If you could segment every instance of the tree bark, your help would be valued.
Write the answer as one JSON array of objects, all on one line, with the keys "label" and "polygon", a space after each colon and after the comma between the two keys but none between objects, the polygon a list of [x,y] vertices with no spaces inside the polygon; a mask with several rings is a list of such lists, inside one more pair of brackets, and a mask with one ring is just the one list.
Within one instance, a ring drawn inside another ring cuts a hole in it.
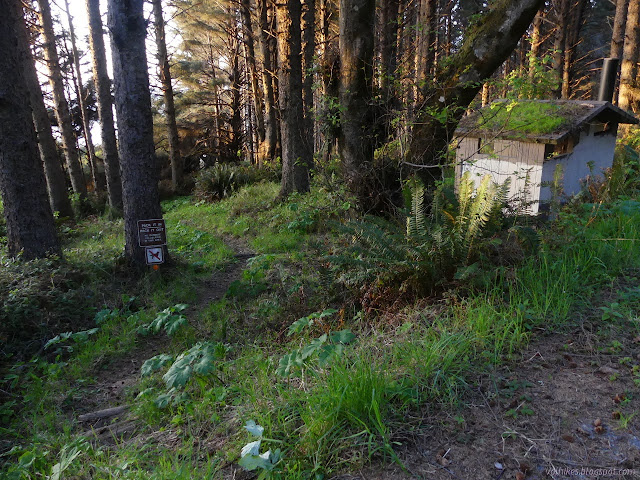
[{"label": "tree bark", "polygon": [[157,48],[157,59],[159,64],[160,78],[164,98],[166,123],[169,146],[169,154],[171,167],[172,181],[172,188],[175,193],[179,185],[182,180],[183,170],[182,160],[179,149],[179,139],[177,125],[171,74],[170,69],[167,50],[164,23],[161,0],[152,0],[153,11],[154,15],[156,44]]},{"label": "tree bark", "polygon": [[363,207],[368,208],[367,199],[370,193],[363,180],[366,171],[373,161],[374,145],[371,101],[373,97],[373,60],[374,48],[375,0],[340,0],[340,65],[341,69],[340,84],[340,127],[339,146],[347,187],[354,192],[360,200]]},{"label": "tree bark", "polygon": [[7,229],[8,251],[10,256],[15,257],[21,254],[23,259],[29,259],[43,257],[49,254],[60,254],[61,250],[56,235],[52,211],[48,201],[45,178],[38,151],[37,142],[29,101],[29,90],[24,79],[25,64],[30,61],[28,48],[24,43],[24,20],[21,1],[16,0],[0,0],[0,92],[0,191],[2,198]]},{"label": "tree bark", "polygon": [[162,218],[158,189],[159,167],[155,156],[153,136],[153,127],[147,62],[145,46],[146,24],[143,14],[143,0],[108,0],[108,26],[110,31],[114,78],[115,102],[119,134],[119,152],[121,161],[125,233],[125,254],[132,264],[142,267],[146,262],[144,249],[139,246],[137,227],[137,220]]},{"label": "tree bark", "polygon": [[554,96],[560,99],[562,92],[561,88],[562,86],[564,59],[564,52],[568,22],[569,5],[571,0],[554,0],[554,17],[556,26],[555,29],[552,59],[552,67],[557,79],[557,87],[554,91]]},{"label": "tree bark", "polygon": [[287,0],[276,5],[276,14],[278,30],[279,90],[279,104],[281,116],[282,176],[280,198],[286,197],[294,191],[305,192],[309,190],[309,167],[311,160],[303,137],[305,128],[303,100],[301,49],[301,0]]},{"label": "tree bark", "polygon": [[[408,153],[408,164],[415,169],[428,188],[432,188],[434,181],[441,178],[448,145],[452,138],[458,122],[486,79],[490,77],[511,54],[542,4],[544,0],[498,0],[492,4],[492,8],[482,16],[476,26],[469,30],[459,51],[451,57],[450,61],[439,66],[437,76],[439,83],[439,89],[424,92],[423,97],[428,100],[423,108],[417,114]],[[435,117],[433,112],[441,112]]]},{"label": "tree bark", "polygon": [[21,47],[27,52],[24,64],[24,72],[25,82],[28,87],[33,120],[37,135],[40,155],[43,163],[50,205],[53,211],[57,211],[63,217],[73,217],[73,210],[68,195],[65,174],[60,161],[55,140],[52,135],[51,124],[44,100],[33,57],[30,50],[29,34],[24,21],[20,26],[20,35]]},{"label": "tree bark", "polygon": [[431,75],[435,60],[436,37],[438,32],[437,16],[438,4],[438,0],[420,0],[419,6],[417,26],[416,70],[416,82],[420,90],[420,84],[426,81]]},{"label": "tree bark", "polygon": [[[316,5],[315,0],[304,0],[302,16],[302,39],[303,63],[302,67],[303,81],[303,102],[305,125],[305,132],[303,138],[306,144],[306,149],[310,154],[311,162],[312,162],[315,145],[314,140],[314,94],[313,90],[314,76],[314,62],[316,42],[315,41]],[[312,163],[308,164],[311,169]]]},{"label": "tree bark", "polygon": [[[617,0],[614,21],[610,51],[610,57],[615,58],[622,59],[624,45],[626,21],[628,12],[629,0]],[[618,104],[618,89],[616,89],[612,101],[614,104]],[[617,75],[616,83],[620,82]]]},{"label": "tree bark", "polygon": [[568,23],[568,30],[565,37],[564,58],[562,89],[562,99],[569,99],[571,96],[571,83],[572,77],[573,59],[576,46],[580,39],[580,33],[583,23],[585,9],[587,4],[586,0],[576,0],[571,6],[569,13],[570,19]]},{"label": "tree bark", "polygon": [[537,13],[534,19],[531,36],[531,46],[529,56],[529,64],[528,73],[529,79],[533,82],[535,79],[537,69],[539,65],[539,61],[541,42],[541,34],[544,12],[544,5]]},{"label": "tree bark", "polygon": [[86,197],[87,190],[82,167],[80,163],[68,105],[64,91],[64,83],[57,53],[50,7],[48,0],[37,0],[40,10],[39,14],[44,41],[43,50],[49,73],[49,79],[53,94],[55,105],[55,113],[62,138],[62,144],[73,191],[82,199]]},{"label": "tree bark", "polygon": [[621,70],[619,96],[618,106],[625,110],[637,110],[640,99],[637,83],[639,54],[640,32],[640,0],[630,0],[629,5],[625,33],[625,38]]},{"label": "tree bark", "polygon": [[380,84],[381,92],[385,101],[397,103],[392,87],[396,72],[397,66],[397,48],[398,30],[399,0],[390,0],[382,2],[381,13],[382,14],[380,60],[381,69],[380,76]]},{"label": "tree bark", "polygon": [[108,195],[111,208],[117,211],[122,211],[122,188],[120,170],[120,162],[118,154],[112,107],[111,82],[108,75],[103,32],[103,26],[99,6],[99,0],[86,0],[86,5],[89,24],[89,43],[92,56],[93,76],[94,84],[96,89],[99,120],[101,132],[105,172]]},{"label": "tree bark", "polygon": [[87,150],[87,155],[91,168],[94,187],[97,192],[104,192],[106,188],[106,181],[103,162],[100,158],[96,157],[93,143],[91,133],[88,115],[85,97],[85,92],[80,65],[79,53],[77,48],[75,32],[73,21],[70,11],[68,0],[65,0],[65,5],[67,17],[69,25],[69,30],[72,48],[73,64],[76,73],[78,98],[78,103],[80,107],[84,137]]},{"label": "tree bark", "polygon": [[627,20],[627,16],[629,4],[629,0],[617,0],[614,21],[610,51],[610,58],[622,58],[625,36],[625,29]]},{"label": "tree bark", "polygon": [[255,51],[255,41],[252,23],[250,5],[250,0],[241,0],[241,11],[243,23],[243,38],[245,46],[251,86],[258,146],[258,164],[261,165],[265,159],[263,156],[265,151],[261,146],[265,141],[265,122],[263,112],[263,92],[259,85],[258,71],[256,62]]},{"label": "tree bark", "polygon": [[262,67],[262,82],[265,94],[264,98],[265,110],[265,134],[264,141],[259,146],[259,151],[258,158],[263,160],[273,160],[276,154],[278,123],[277,114],[275,106],[275,99],[273,79],[274,73],[274,67],[272,61],[272,44],[273,30],[271,22],[269,20],[269,9],[268,0],[258,0],[259,15],[260,23],[260,46],[263,64]]}]

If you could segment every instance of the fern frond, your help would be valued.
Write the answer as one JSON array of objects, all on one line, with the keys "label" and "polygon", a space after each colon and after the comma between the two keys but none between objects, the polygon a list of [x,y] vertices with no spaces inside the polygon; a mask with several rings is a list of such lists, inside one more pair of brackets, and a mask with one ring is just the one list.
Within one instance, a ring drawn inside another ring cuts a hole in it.
[{"label": "fern frond", "polygon": [[411,209],[406,223],[407,225],[406,231],[407,237],[422,237],[426,235],[426,222],[424,208],[424,198],[425,190],[421,180],[415,179],[411,188]]},{"label": "fern frond", "polygon": [[463,219],[467,217],[467,211],[473,197],[474,189],[474,182],[469,171],[465,171],[460,180],[458,192],[458,200],[459,204],[458,215],[458,219]]},{"label": "fern frond", "polygon": [[492,210],[496,204],[496,199],[497,187],[489,175],[485,175],[482,180],[470,207],[469,214],[469,220],[466,231],[465,240],[465,248],[467,251],[467,262],[471,256],[474,242],[490,218]]}]

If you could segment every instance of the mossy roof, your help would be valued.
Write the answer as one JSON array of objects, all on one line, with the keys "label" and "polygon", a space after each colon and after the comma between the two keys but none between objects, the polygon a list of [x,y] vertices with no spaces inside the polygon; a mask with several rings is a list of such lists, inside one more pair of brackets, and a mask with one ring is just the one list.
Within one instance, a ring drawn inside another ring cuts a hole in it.
[{"label": "mossy roof", "polygon": [[587,124],[592,121],[637,124],[638,120],[632,115],[606,101],[548,100],[497,100],[491,104],[463,118],[456,131],[456,136],[479,137],[488,137],[506,139],[514,139],[528,142],[557,144],[569,135],[579,132]]}]

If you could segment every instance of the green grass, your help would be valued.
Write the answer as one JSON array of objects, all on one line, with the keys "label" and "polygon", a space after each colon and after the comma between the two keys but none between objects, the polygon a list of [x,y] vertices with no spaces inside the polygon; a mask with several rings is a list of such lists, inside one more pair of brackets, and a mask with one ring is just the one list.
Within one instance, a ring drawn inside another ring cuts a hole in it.
[{"label": "green grass", "polygon": [[[169,249],[176,265],[131,281],[117,264],[122,247],[122,222],[91,218],[65,234],[65,271],[55,260],[15,264],[3,258],[6,268],[0,278],[3,295],[27,316],[36,290],[52,295],[54,306],[68,292],[90,294],[82,305],[82,329],[99,328],[85,340],[57,344],[32,360],[6,363],[0,387],[6,394],[0,401],[3,471],[19,479],[51,476],[53,465],[77,453],[63,474],[70,478],[220,478],[220,468],[238,460],[241,448],[252,439],[241,426],[251,419],[265,428],[262,450],[281,448],[283,459],[273,471],[273,478],[304,479],[358,468],[372,461],[399,462],[395,452],[403,435],[431,420],[427,413],[433,404],[454,410],[477,375],[509,360],[540,330],[564,329],[577,319],[575,313],[595,308],[605,325],[623,324],[633,332],[640,332],[636,316],[640,294],[628,288],[603,305],[592,303],[597,294],[640,264],[640,215],[633,201],[574,209],[561,214],[543,236],[543,247],[536,256],[498,271],[484,289],[454,291],[436,308],[408,304],[400,313],[403,323],[398,327],[362,313],[336,279],[320,279],[319,268],[325,254],[344,243],[327,220],[349,217],[348,199],[320,190],[274,205],[278,185],[265,183],[241,189],[236,195],[215,204],[195,203],[185,197],[163,203],[169,234]],[[171,360],[155,374],[144,378],[127,395],[149,436],[142,446],[92,447],[77,441],[74,412],[90,394],[104,369],[148,340],[139,333],[139,327],[152,321],[160,311],[179,302],[198,306],[188,312],[188,325],[166,340],[164,347]],[[232,249],[223,242],[223,235],[236,236],[258,252],[223,299],[199,305],[198,292],[212,272],[234,262]],[[226,355],[213,361],[211,373],[190,373],[184,385],[169,393],[162,377],[179,355],[201,342],[225,345]],[[356,339],[325,364],[312,356],[286,377],[275,374],[282,356],[306,347],[323,334],[347,328],[356,333]],[[299,318],[331,307],[340,309],[297,335],[285,336],[289,325]],[[45,280],[76,271],[84,272],[63,292],[47,285]],[[39,279],[26,294],[9,297],[12,280],[26,286],[32,277]],[[169,405],[159,409],[156,401],[160,395],[171,395]],[[163,434],[175,441],[162,443]]]}]

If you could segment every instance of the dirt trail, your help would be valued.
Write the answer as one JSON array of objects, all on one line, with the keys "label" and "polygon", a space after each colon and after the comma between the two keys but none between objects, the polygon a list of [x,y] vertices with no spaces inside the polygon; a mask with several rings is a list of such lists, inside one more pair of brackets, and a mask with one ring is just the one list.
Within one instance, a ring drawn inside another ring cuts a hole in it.
[{"label": "dirt trail", "polygon": [[[143,338],[135,350],[109,364],[108,368],[98,373],[98,379],[92,390],[92,394],[83,399],[79,417],[80,429],[84,429],[86,435],[103,444],[114,444],[117,438],[130,438],[134,436],[140,425],[133,419],[124,403],[127,389],[136,385],[140,380],[140,370],[143,363],[148,359],[156,355],[167,351],[171,340],[165,335],[155,335]],[[234,260],[228,263],[223,270],[215,270],[210,277],[203,282],[197,293],[197,302],[184,312],[188,318],[195,318],[198,312],[211,303],[219,300],[224,296],[232,282],[240,278],[248,260],[254,255],[242,241],[229,237],[224,240],[235,252]]]},{"label": "dirt trail", "polygon": [[424,427],[399,440],[406,446],[396,449],[408,472],[394,466],[381,469],[371,468],[357,476],[347,475],[335,477],[342,480],[357,478],[371,480],[410,479],[448,480],[517,479],[589,480],[599,478],[640,479],[640,390],[633,380],[637,378],[631,369],[631,363],[638,364],[640,359],[640,343],[627,341],[622,350],[615,353],[603,352],[596,336],[580,330],[571,335],[552,334],[534,342],[512,366],[502,368],[479,382],[462,410],[432,412]]}]

